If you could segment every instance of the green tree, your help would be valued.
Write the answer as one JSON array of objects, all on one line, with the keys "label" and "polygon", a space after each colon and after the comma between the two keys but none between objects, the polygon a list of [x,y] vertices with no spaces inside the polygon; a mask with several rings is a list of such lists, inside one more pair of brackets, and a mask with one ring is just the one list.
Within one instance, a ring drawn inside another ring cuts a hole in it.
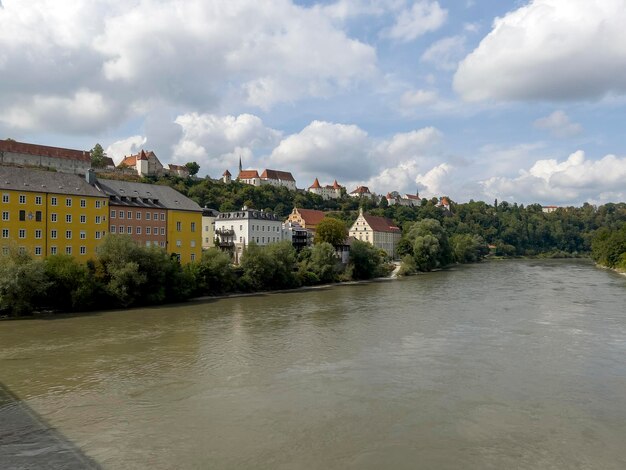
[{"label": "green tree", "polygon": [[348,231],[344,222],[338,219],[330,217],[326,217],[320,221],[316,228],[315,239],[315,243],[328,243],[333,246],[337,246],[343,244],[348,234]]},{"label": "green tree", "polygon": [[17,315],[32,314],[45,294],[50,284],[46,276],[43,262],[33,259],[27,252],[22,252],[16,247],[11,247],[8,254],[0,256],[0,311],[6,312],[11,315]]},{"label": "green tree", "polygon": [[359,280],[371,279],[382,274],[382,262],[379,250],[369,243],[357,240],[354,240],[350,248],[349,265],[354,279]]},{"label": "green tree", "polygon": [[78,262],[74,257],[60,254],[48,257],[44,261],[44,267],[46,275],[50,283],[46,297],[47,306],[61,311],[73,311],[89,309],[95,306],[98,295],[98,286],[86,265]]},{"label": "green tree", "polygon": [[332,244],[326,242],[322,242],[314,245],[310,250],[310,255],[307,266],[308,270],[314,273],[320,282],[335,282],[342,269],[341,263],[337,256],[334,248]]},{"label": "green tree", "polygon": [[97,143],[90,152],[91,160],[91,166],[94,168],[105,168],[105,158],[107,155],[102,147],[99,143]]},{"label": "green tree", "polygon": [[185,164],[185,166],[189,172],[189,175],[192,176],[196,175],[199,172],[200,166],[197,162],[193,161],[194,162],[189,162]]},{"label": "green tree", "polygon": [[230,256],[226,253],[216,248],[211,248],[203,252],[202,256],[199,262],[190,264],[187,269],[189,269],[195,280],[196,288],[194,294],[199,295],[220,294],[234,290],[236,285],[236,278]]}]

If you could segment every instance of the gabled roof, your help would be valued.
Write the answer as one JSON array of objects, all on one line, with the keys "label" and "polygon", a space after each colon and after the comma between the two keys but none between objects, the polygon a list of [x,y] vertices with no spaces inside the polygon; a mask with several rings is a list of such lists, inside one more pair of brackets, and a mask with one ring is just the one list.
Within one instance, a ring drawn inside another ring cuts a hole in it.
[{"label": "gabled roof", "polygon": [[335,189],[341,189],[341,187],[338,183],[336,179],[335,178],[333,185],[331,186]]},{"label": "gabled roof", "polygon": [[421,198],[417,195],[406,194],[405,197],[406,199],[417,200],[421,200]]},{"label": "gabled roof", "polygon": [[129,156],[125,156],[122,161],[118,164],[118,168],[119,167],[124,165],[130,167],[135,167],[136,165],[137,156],[136,155],[133,155]]},{"label": "gabled roof", "polygon": [[110,157],[103,157],[103,159],[102,160],[105,168],[111,167],[115,167],[115,165],[113,159]]},{"label": "gabled roof", "polygon": [[441,200],[441,205],[450,205],[450,202],[448,198],[447,197],[443,197]]},{"label": "gabled roof", "polygon": [[138,156],[136,156],[136,159],[139,160],[148,160],[148,158],[144,150],[142,149]]},{"label": "gabled roof", "polygon": [[238,178],[241,179],[246,179],[259,178],[259,175],[257,170],[243,170],[239,172]]},{"label": "gabled roof", "polygon": [[222,177],[223,176],[232,176],[228,169],[223,173]]},{"label": "gabled roof", "polygon": [[202,208],[195,202],[172,188],[168,186],[153,184],[137,183],[133,182],[116,180],[98,179],[96,184],[106,195],[117,197],[111,200],[111,204],[122,205],[127,205],[121,199],[121,197],[131,198],[133,197],[137,198],[137,203],[141,205],[144,199],[148,200],[151,206],[157,206],[168,209],[190,211],[202,211]]},{"label": "gabled roof", "polygon": [[369,188],[365,186],[360,186],[355,189],[355,190],[350,193],[352,194],[371,194]]},{"label": "gabled roof", "polygon": [[295,181],[295,180],[290,172],[281,171],[277,170],[265,169],[261,176],[262,179],[268,179],[288,181]]},{"label": "gabled roof", "polygon": [[58,172],[6,166],[0,166],[0,190],[12,190],[28,192],[53,193],[59,194],[103,197],[107,197],[95,188],[87,183],[84,177],[79,175]]},{"label": "gabled roof", "polygon": [[304,209],[294,208],[294,211],[298,212],[304,221],[306,225],[311,226],[316,226],[326,215],[324,211],[315,210],[309,209]]},{"label": "gabled roof", "polygon": [[375,216],[367,214],[363,214],[364,218],[373,231],[378,232],[400,232],[400,228],[398,227],[389,219],[382,217]]},{"label": "gabled roof", "polygon": [[314,181],[313,184],[308,188],[311,189],[320,189],[321,187],[317,177]]},{"label": "gabled roof", "polygon": [[77,160],[87,162],[91,161],[90,153],[86,151],[77,150],[39,145],[19,142],[10,140],[0,140],[0,152],[6,152],[26,154],[36,156],[42,156],[62,159]]}]

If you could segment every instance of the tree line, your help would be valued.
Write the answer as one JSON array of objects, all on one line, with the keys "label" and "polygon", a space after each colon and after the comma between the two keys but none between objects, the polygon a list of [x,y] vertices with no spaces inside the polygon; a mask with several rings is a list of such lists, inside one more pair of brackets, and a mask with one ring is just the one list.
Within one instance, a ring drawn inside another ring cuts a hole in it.
[{"label": "tree line", "polygon": [[353,244],[349,262],[344,266],[335,254],[335,248],[327,242],[321,242],[298,253],[288,241],[261,247],[251,243],[244,252],[239,266],[234,266],[229,255],[215,248],[204,251],[200,260],[183,266],[161,248],[140,246],[128,235],[107,235],[93,260],[83,263],[68,255],[55,255],[42,259],[37,259],[13,246],[7,255],[0,256],[0,315],[17,316],[41,312],[72,312],[153,305],[182,301],[199,296],[284,289],[341,281],[368,279],[388,274],[390,268],[385,264],[384,256],[370,244],[357,241]]}]

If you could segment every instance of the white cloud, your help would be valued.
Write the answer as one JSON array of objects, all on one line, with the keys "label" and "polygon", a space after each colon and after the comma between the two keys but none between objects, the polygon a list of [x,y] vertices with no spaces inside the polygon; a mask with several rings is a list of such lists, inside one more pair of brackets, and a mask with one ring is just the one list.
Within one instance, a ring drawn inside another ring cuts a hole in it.
[{"label": "white cloud", "polygon": [[441,163],[424,174],[420,174],[416,176],[415,181],[420,188],[420,195],[423,197],[433,197],[448,194],[448,179],[453,168],[449,163]]},{"label": "white cloud", "polygon": [[428,62],[433,64],[438,68],[444,70],[454,70],[465,51],[465,36],[453,36],[444,38],[436,42],[432,45],[422,54],[421,59],[422,62]]},{"label": "white cloud", "polygon": [[428,90],[418,89],[420,90],[407,91],[402,95],[400,103],[402,107],[407,108],[411,108],[434,104],[438,101],[438,93],[433,90]]},{"label": "white cloud", "polygon": [[533,0],[528,4],[495,20],[492,31],[482,40],[478,47],[461,62],[454,78],[454,89],[466,100],[568,100],[597,99],[608,93],[626,93],[626,43],[623,39],[623,30],[626,23],[626,0],[607,0],[599,1],[577,0]]},{"label": "white cloud", "polygon": [[421,0],[414,3],[410,9],[406,9],[399,13],[393,26],[387,33],[390,38],[405,42],[411,41],[429,32],[436,31],[446,22],[448,11],[442,8],[437,1]]},{"label": "white cloud", "polygon": [[428,127],[405,133],[399,133],[395,135],[389,140],[382,143],[377,146],[377,154],[380,158],[387,165],[394,162],[405,161],[412,159],[416,160],[424,157],[428,151],[441,142],[443,135],[439,130],[433,127]]},{"label": "white cloud", "polygon": [[246,104],[267,109],[279,103],[290,103],[309,97],[327,97],[374,78],[378,75],[376,53],[372,46],[351,38],[328,16],[319,9],[298,6],[289,0],[275,0],[271,6],[255,0],[212,1],[192,0],[181,2],[174,0],[96,0],[88,2],[61,0],[6,0],[0,15],[0,108],[11,110],[17,127],[27,130],[47,126],[47,118],[41,116],[41,107],[53,102],[60,104],[61,111],[67,108],[78,108],[71,103],[85,101],[84,92],[101,98],[102,109],[97,119],[79,113],[75,122],[62,115],[45,130],[86,131],[118,124],[128,117],[150,113],[153,108],[165,107],[196,110],[216,109],[224,101],[233,106]]},{"label": "white cloud", "polygon": [[143,148],[147,141],[146,137],[139,135],[135,135],[124,139],[116,141],[107,146],[105,151],[109,157],[113,158],[117,165],[123,157],[128,155],[135,154]]},{"label": "white cloud", "polygon": [[567,115],[566,113],[560,110],[553,111],[553,113],[546,117],[538,119],[534,122],[534,126],[539,129],[549,131],[554,137],[561,138],[573,137],[582,133],[583,129],[581,125],[577,123],[573,123]]},{"label": "white cloud", "polygon": [[251,160],[254,150],[272,149],[281,139],[281,132],[265,126],[262,120],[257,116],[249,114],[220,116],[209,114],[188,113],[177,117],[175,121],[182,129],[182,135],[179,142],[174,146],[173,161],[181,163],[192,161],[197,161],[202,168],[202,173],[207,172],[212,175],[220,175],[227,168],[233,169],[238,163],[239,154],[246,159],[247,165],[257,163]]},{"label": "white cloud", "polygon": [[608,155],[598,160],[587,160],[583,151],[580,150],[570,155],[563,163],[554,159],[540,160],[535,162],[529,170],[522,170],[517,178],[493,177],[481,182],[486,196],[510,199],[528,203],[537,202],[545,204],[550,202],[559,203],[581,203],[587,200],[594,200],[606,198],[615,195],[623,194],[623,182],[626,178],[626,158],[620,158],[613,155]]},{"label": "white cloud", "polygon": [[371,151],[371,142],[366,132],[355,125],[340,124],[321,121],[313,121],[300,132],[286,137],[272,152],[269,158],[270,164],[285,169],[291,169],[295,170],[304,177],[311,180],[317,176],[324,179],[355,180],[368,177],[372,170],[372,160],[368,158]]}]

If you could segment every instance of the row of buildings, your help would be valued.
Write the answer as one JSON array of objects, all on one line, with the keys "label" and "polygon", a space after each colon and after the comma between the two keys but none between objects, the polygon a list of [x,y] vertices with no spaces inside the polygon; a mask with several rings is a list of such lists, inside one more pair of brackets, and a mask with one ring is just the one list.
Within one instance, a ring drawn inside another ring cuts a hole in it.
[{"label": "row of buildings", "polygon": [[141,245],[161,247],[185,264],[200,258],[202,250],[202,210],[198,204],[168,186],[96,178],[94,170],[87,170],[84,176],[72,173],[6,166],[0,166],[0,202],[1,224],[0,243],[3,253],[7,253],[11,244],[38,257],[59,254],[71,255],[83,261],[93,258],[106,233],[131,235]]}]

